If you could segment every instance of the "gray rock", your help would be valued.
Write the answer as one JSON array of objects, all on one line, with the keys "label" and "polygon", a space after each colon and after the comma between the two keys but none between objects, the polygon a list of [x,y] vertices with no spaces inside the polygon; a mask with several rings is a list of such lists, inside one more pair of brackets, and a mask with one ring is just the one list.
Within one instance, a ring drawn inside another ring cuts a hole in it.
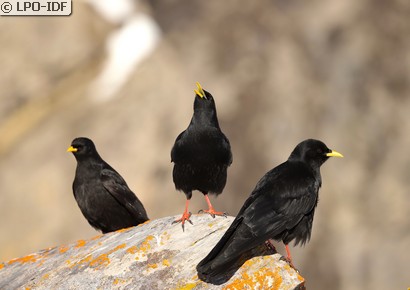
[{"label": "gray rock", "polygon": [[195,268],[197,263],[210,251],[232,222],[233,217],[212,219],[209,215],[196,215],[192,218],[194,225],[187,224],[184,232],[179,224],[171,224],[178,216],[149,221],[137,227],[125,229],[112,233],[98,236],[88,240],[81,240],[67,246],[61,246],[44,250],[24,257],[11,260],[0,264],[0,289],[14,289],[18,288],[41,289],[299,289],[303,288],[304,279],[284,261],[280,260],[281,256],[277,253],[269,255],[267,247],[261,247],[260,256],[251,259],[244,263],[231,279],[223,285],[217,286],[205,283],[198,279]]}]

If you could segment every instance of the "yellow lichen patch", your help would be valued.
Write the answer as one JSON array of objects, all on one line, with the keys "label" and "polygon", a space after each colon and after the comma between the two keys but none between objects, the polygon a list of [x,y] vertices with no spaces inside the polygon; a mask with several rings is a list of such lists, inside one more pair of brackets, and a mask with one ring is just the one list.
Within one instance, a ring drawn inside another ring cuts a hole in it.
[{"label": "yellow lichen patch", "polygon": [[212,228],[215,224],[215,222],[210,222],[208,225],[208,227]]},{"label": "yellow lichen patch", "polygon": [[78,240],[76,246],[74,247],[78,248],[82,247],[86,245],[86,241],[84,240]]},{"label": "yellow lichen patch", "polygon": [[297,274],[297,277],[299,281],[304,282],[305,280],[301,275],[300,276],[298,272]]},{"label": "yellow lichen patch", "polygon": [[197,283],[188,283],[184,285],[176,288],[176,290],[190,290],[194,289],[197,285]]},{"label": "yellow lichen patch", "polygon": [[[127,253],[134,254],[140,254],[141,256],[145,256],[145,253],[149,250],[151,249],[150,241],[154,240],[154,236],[150,235],[146,237],[146,239],[138,246],[133,246],[127,249]],[[140,257],[138,256],[134,259],[139,260]]]},{"label": "yellow lichen patch", "polygon": [[101,254],[96,258],[91,261],[89,265],[98,269],[99,269],[106,266],[110,263],[110,259],[109,259],[107,254]]},{"label": "yellow lichen patch", "polygon": [[268,268],[263,267],[256,272],[251,275],[244,273],[240,276],[242,277],[236,279],[222,289],[226,290],[252,289],[280,289],[282,282],[282,278],[279,273]]},{"label": "yellow lichen patch", "polygon": [[125,251],[130,254],[135,254],[138,250],[139,249],[135,246],[132,246],[130,247]]},{"label": "yellow lichen patch", "polygon": [[104,235],[99,235],[95,236],[92,238],[91,239],[91,240],[95,240],[99,239]]},{"label": "yellow lichen patch", "polygon": [[120,249],[122,249],[126,247],[126,243],[122,243],[124,244],[121,244],[116,247],[111,251],[109,252],[111,253]]},{"label": "yellow lichen patch", "polygon": [[74,267],[78,265],[85,264],[91,263],[89,262],[92,260],[92,256],[90,255],[86,256],[86,257],[71,265],[70,267]]},{"label": "yellow lichen patch", "polygon": [[156,264],[148,264],[148,266],[146,267],[153,269],[159,268],[158,267],[158,265]]},{"label": "yellow lichen patch", "polygon": [[130,227],[126,228],[120,229],[114,232],[121,233],[126,232],[132,229],[134,227]]},{"label": "yellow lichen patch", "polygon": [[170,262],[166,259],[165,258],[162,262],[162,265],[166,267],[169,267],[170,266]]},{"label": "yellow lichen patch", "polygon": [[69,248],[65,246],[60,246],[59,249],[59,253],[63,254],[64,253],[67,251],[68,251]]},{"label": "yellow lichen patch", "polygon": [[51,274],[47,273],[43,275],[42,278],[44,280],[49,278],[50,275]]},{"label": "yellow lichen patch", "polygon": [[164,245],[164,242],[169,240],[170,238],[170,234],[166,233],[168,232],[163,232],[160,237],[160,245]]},{"label": "yellow lichen patch", "polygon": [[150,220],[149,220],[145,221],[145,222],[138,225],[138,227],[149,223],[152,221]]},{"label": "yellow lichen patch", "polygon": [[36,262],[37,260],[37,256],[34,254],[30,254],[32,255],[28,255],[24,257],[20,258],[13,259],[8,262],[8,264],[13,264],[17,262],[21,263],[24,264],[22,263],[32,262]]},{"label": "yellow lichen patch", "polygon": [[113,249],[109,251],[106,253],[100,255],[94,259],[90,261],[90,266],[95,268],[100,269],[101,267],[105,267],[109,265],[110,261],[109,257],[107,256],[109,255],[116,251],[120,249],[125,248],[126,244],[124,243],[117,246]]},{"label": "yellow lichen patch", "polygon": [[128,281],[126,279],[116,278],[115,280],[114,278],[113,285],[115,285],[122,284]]}]

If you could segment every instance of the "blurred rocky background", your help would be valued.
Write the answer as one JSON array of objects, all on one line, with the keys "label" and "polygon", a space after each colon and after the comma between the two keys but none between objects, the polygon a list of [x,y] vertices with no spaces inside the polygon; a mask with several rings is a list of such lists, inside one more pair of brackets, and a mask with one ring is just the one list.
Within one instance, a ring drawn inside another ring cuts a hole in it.
[{"label": "blurred rocky background", "polygon": [[[310,137],[322,140],[331,148],[345,154],[345,159],[331,159],[322,168],[323,183],[310,243],[303,248],[293,248],[294,262],[306,279],[307,289],[405,289],[409,287],[410,235],[410,2],[404,0],[346,1],[215,1],[154,0],[150,1],[78,1],[73,2],[74,11],[70,17],[0,17],[0,257],[3,261],[48,247],[67,243],[97,235],[82,216],[74,200],[71,187],[76,164],[74,157],[65,152],[74,137],[83,136],[93,138],[102,157],[119,171],[144,204],[151,219],[183,213],[185,195],[174,190],[170,152],[176,136],[189,125],[196,81],[215,96],[221,127],[231,142],[234,157],[224,194],[213,200],[216,208],[235,216],[261,175],[285,160],[298,142]],[[202,194],[194,193],[190,210],[195,212],[206,206]]]}]

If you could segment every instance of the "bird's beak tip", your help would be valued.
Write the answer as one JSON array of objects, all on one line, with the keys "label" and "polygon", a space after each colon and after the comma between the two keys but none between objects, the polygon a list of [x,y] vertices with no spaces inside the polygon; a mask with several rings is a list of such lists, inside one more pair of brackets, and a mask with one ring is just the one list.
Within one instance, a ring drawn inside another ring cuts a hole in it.
[{"label": "bird's beak tip", "polygon": [[70,146],[67,150],[67,152],[77,152],[78,150],[79,149],[72,147],[74,146]]},{"label": "bird's beak tip", "polygon": [[194,89],[195,94],[199,96],[201,98],[205,98],[206,100],[206,95],[199,82],[196,82],[197,89]]},{"label": "bird's beak tip", "polygon": [[325,155],[328,157],[338,157],[343,158],[344,156],[340,153],[334,150],[333,150]]}]

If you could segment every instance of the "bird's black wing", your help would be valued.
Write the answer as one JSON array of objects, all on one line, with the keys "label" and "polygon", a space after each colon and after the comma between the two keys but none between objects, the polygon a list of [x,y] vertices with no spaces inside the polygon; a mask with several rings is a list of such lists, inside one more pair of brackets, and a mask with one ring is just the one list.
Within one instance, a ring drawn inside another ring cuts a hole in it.
[{"label": "bird's black wing", "polygon": [[181,132],[177,137],[173,147],[171,151],[171,162],[178,162],[181,157],[181,151],[180,149],[182,144],[180,143],[183,143],[182,140],[185,134],[186,130],[182,132]]},{"label": "bird's black wing", "polygon": [[289,164],[285,162],[269,172],[260,180],[252,193],[241,209],[238,215],[225,234],[212,250],[197,266],[198,274],[206,280],[211,281],[216,277],[223,275],[227,269],[235,267],[240,257],[270,238],[275,238],[283,232],[294,227],[304,216],[314,208],[317,202],[317,189],[313,175],[300,176],[302,172],[294,171]]},{"label": "bird's black wing", "polygon": [[101,171],[101,180],[104,187],[128,212],[138,220],[141,220],[141,222],[148,220],[147,214],[142,204],[135,194],[130,190],[125,181],[116,171],[111,168],[106,168]]},{"label": "bird's black wing", "polygon": [[222,146],[225,150],[224,149],[225,153],[226,163],[229,167],[232,164],[233,160],[230,144],[229,139],[222,133],[223,136],[222,141]]}]

